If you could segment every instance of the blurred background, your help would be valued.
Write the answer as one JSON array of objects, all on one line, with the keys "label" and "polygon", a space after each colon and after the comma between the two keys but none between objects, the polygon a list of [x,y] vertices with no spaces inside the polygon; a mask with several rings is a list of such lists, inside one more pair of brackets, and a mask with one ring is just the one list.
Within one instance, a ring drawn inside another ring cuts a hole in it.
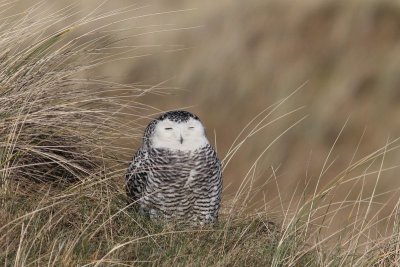
[{"label": "blurred background", "polygon": [[[120,143],[126,150],[126,162],[141,141],[139,136],[151,117],[160,111],[183,108],[195,113],[205,122],[210,140],[215,141],[220,157],[224,158],[238,135],[250,121],[266,108],[290,96],[262,124],[271,123],[248,139],[227,165],[224,173],[225,199],[235,194],[250,169],[255,178],[254,186],[262,191],[255,194],[254,203],[260,200],[275,203],[279,191],[284,199],[314,193],[315,185],[321,188],[352,163],[373,152],[400,135],[400,2],[395,0],[372,0],[330,1],[311,0],[299,1],[265,0],[231,1],[194,0],[126,1],[119,0],[107,1],[86,0],[74,3],[71,10],[76,13],[64,20],[73,21],[93,12],[108,12],[127,7],[130,11],[120,15],[121,21],[98,31],[109,30],[114,37],[131,49],[127,52],[118,56],[124,60],[111,61],[98,67],[94,74],[112,82],[123,84],[132,83],[141,88],[150,88],[147,95],[131,97],[130,104],[138,103],[126,118],[126,123],[132,126],[132,138],[121,138]],[[385,193],[400,186],[399,169],[392,168],[380,175],[377,193]],[[354,199],[359,197],[361,185],[356,182],[346,184],[337,193],[337,199]],[[370,195],[377,178],[377,174],[364,177],[362,183],[365,195]],[[394,150],[385,157],[384,168],[395,166],[400,162],[400,154]],[[68,1],[58,0],[46,5],[47,10],[56,11],[72,3]],[[34,5],[35,1],[21,1],[9,12],[26,11]],[[353,175],[376,170],[382,159],[378,159],[369,166],[362,168]],[[384,203],[393,200],[393,195],[383,194],[377,202]],[[256,168],[250,168],[260,155]],[[136,116],[148,116],[138,122]],[[245,130],[244,137],[250,132]],[[73,34],[79,34],[78,28]],[[381,212],[389,213],[390,209]]]}]

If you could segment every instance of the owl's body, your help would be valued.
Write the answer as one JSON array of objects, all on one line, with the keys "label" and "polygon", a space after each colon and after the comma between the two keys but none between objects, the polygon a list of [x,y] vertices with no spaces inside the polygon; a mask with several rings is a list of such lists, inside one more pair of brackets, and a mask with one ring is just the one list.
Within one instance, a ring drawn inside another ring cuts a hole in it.
[{"label": "owl's body", "polygon": [[196,116],[188,112],[182,111],[173,111],[166,113],[150,123],[145,132],[143,145],[134,156],[127,173],[127,192],[134,205],[141,211],[147,213],[152,218],[171,220],[181,220],[203,224],[213,222],[217,219],[221,200],[222,182],[221,164],[215,151],[206,138],[202,124]]}]

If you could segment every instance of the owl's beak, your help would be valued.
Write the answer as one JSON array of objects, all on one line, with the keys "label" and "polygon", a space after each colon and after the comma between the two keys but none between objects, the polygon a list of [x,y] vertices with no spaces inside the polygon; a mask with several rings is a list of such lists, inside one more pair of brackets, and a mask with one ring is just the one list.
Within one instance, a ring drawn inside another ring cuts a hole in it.
[{"label": "owl's beak", "polygon": [[183,141],[183,138],[181,134],[180,138],[180,142],[182,145]]}]

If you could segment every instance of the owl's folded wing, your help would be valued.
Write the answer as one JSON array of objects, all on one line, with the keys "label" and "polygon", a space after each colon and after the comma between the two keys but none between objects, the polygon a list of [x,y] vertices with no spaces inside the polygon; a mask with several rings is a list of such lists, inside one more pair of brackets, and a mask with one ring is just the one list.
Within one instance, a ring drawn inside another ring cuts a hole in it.
[{"label": "owl's folded wing", "polygon": [[144,152],[143,150],[138,150],[135,154],[129,167],[125,177],[126,179],[126,189],[128,197],[135,201],[141,198],[144,191],[144,188],[146,184],[148,172],[146,170],[146,164]]}]

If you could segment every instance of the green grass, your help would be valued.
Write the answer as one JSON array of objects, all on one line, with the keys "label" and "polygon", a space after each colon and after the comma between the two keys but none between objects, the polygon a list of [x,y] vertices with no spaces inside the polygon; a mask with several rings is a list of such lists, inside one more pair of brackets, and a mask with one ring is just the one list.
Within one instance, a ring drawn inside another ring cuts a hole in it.
[{"label": "green grass", "polygon": [[[2,236],[2,241],[12,236],[19,238],[2,243],[0,256],[4,265],[6,259],[10,264],[25,265],[32,263],[40,265],[50,262],[55,265],[95,265],[100,262],[107,262],[115,264],[150,263],[157,265],[166,265],[170,264],[184,266],[190,264],[198,266],[217,265],[270,264],[279,236],[278,227],[271,224],[262,216],[255,218],[235,218],[228,223],[224,218],[217,225],[199,228],[170,223],[166,224],[158,224],[125,210],[126,203],[125,194],[109,190],[110,194],[104,194],[105,186],[81,185],[71,193],[67,192],[53,196],[45,195],[35,197],[18,196],[14,195],[7,203],[6,211],[8,223],[0,229],[7,236]],[[103,195],[100,200],[92,195]]]},{"label": "green grass", "polygon": [[[290,125],[266,147],[242,179],[242,184],[234,196],[225,195],[220,220],[214,225],[198,227],[171,222],[152,222],[130,210],[125,196],[124,177],[127,165],[125,150],[116,144],[121,137],[140,138],[140,128],[129,125],[120,117],[128,116],[136,123],[144,118],[136,113],[127,111],[146,108],[149,114],[155,110],[137,102],[137,98],[152,91],[143,88],[84,78],[94,68],[110,57],[97,52],[110,47],[108,32],[98,33],[100,26],[78,33],[74,30],[104,18],[111,19],[117,23],[118,12],[100,15],[65,25],[61,22],[69,15],[62,13],[34,19],[28,15],[7,21],[0,30],[0,264],[6,266],[243,266],[392,266],[400,260],[400,230],[398,189],[394,188],[380,194],[376,193],[381,175],[397,166],[386,166],[385,159],[398,149],[398,139],[388,140],[384,147],[358,160],[353,159],[346,169],[336,175],[329,175],[330,183],[320,185],[320,180],[328,174],[333,150],[340,134],[326,158],[316,185],[307,187],[311,193],[301,192],[302,199],[295,199],[296,192],[286,198],[278,187],[279,198],[275,203],[262,202],[257,210],[253,208],[253,198],[261,192],[257,186],[257,172],[264,154],[278,139],[297,125],[301,120]],[[271,117],[294,93],[260,113],[245,127],[224,157],[224,169],[230,167],[230,161],[253,136],[299,109],[291,111],[277,117]],[[356,199],[336,199],[335,194],[350,183],[358,195]],[[388,216],[382,217],[371,208],[377,204],[382,209],[391,209]],[[395,205],[378,202],[381,195],[391,195]],[[278,167],[267,180],[272,185],[279,177]],[[367,178],[373,180],[375,185],[369,192],[364,183]],[[60,29],[54,30],[54,25],[61,25]]]}]

